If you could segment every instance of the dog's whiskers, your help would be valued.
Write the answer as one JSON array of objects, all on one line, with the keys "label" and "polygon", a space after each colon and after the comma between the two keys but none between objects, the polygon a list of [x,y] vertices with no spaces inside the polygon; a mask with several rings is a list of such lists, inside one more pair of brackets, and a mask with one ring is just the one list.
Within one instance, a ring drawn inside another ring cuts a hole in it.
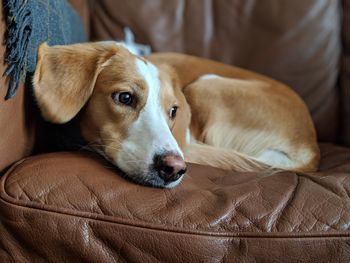
[{"label": "dog's whiskers", "polygon": [[[116,149],[118,149],[114,147],[109,145],[108,145],[93,143],[89,143],[89,144],[85,146],[87,150],[90,150],[98,153],[101,154],[100,150],[96,148],[101,147]],[[144,160],[140,159],[135,159],[133,160],[125,161],[125,163],[141,163],[146,164],[148,163]]]}]

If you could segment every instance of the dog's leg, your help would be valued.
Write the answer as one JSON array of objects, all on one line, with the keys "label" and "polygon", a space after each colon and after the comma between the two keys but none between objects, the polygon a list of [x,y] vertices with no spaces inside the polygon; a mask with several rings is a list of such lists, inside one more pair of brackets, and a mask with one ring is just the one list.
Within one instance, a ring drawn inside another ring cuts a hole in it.
[{"label": "dog's leg", "polygon": [[[201,163],[223,168],[244,171],[260,171],[268,168],[298,171],[313,171],[317,169],[319,155],[315,132],[310,117],[304,104],[295,94],[284,94],[271,88],[267,83],[254,80],[245,80],[225,78],[213,75],[205,75],[185,88],[184,92],[192,112],[190,130],[195,140],[205,144],[207,146],[188,146],[195,149],[188,150],[192,153],[187,155],[194,162]],[[301,122],[304,128],[300,128]]]},{"label": "dog's leg", "polygon": [[272,171],[278,170],[274,168],[249,156],[230,149],[225,149],[205,144],[197,143],[188,144],[184,150],[185,158],[186,162],[212,166],[213,167],[230,170],[245,172]]}]

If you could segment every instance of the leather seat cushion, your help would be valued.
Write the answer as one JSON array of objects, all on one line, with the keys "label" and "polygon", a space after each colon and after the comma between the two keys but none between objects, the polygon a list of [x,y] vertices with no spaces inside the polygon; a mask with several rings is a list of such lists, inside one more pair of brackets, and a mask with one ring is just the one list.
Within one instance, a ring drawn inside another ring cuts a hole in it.
[{"label": "leather seat cushion", "polygon": [[16,164],[1,179],[0,220],[0,261],[38,261],[50,258],[58,262],[67,260],[108,262],[119,259],[134,262],[216,262],[246,259],[265,261],[289,259],[311,261],[322,259],[336,261],[350,258],[350,149],[323,143],[321,171],[315,174],[301,174],[286,172],[266,176],[261,174],[229,172],[208,167],[190,164],[188,173],[181,185],[174,189],[157,189],[133,184],[121,177],[107,162],[89,153],[78,153],[66,152],[45,154],[31,157]]}]

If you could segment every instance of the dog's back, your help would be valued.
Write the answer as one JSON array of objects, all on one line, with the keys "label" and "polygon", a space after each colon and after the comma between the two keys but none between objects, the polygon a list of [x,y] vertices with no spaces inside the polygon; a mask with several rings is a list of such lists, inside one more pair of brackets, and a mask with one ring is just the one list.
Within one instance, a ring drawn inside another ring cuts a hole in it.
[{"label": "dog's back", "polygon": [[[150,59],[156,63],[165,62],[171,65],[178,76],[187,101],[191,109],[191,116],[190,133],[197,146],[189,145],[187,160],[200,163],[205,162],[214,166],[239,170],[264,170],[268,167],[280,169],[300,171],[313,171],[317,169],[320,157],[316,134],[311,117],[305,104],[295,92],[285,85],[269,78],[252,72],[205,59],[169,53],[151,55]],[[197,142],[213,146],[213,148],[207,148]]]}]

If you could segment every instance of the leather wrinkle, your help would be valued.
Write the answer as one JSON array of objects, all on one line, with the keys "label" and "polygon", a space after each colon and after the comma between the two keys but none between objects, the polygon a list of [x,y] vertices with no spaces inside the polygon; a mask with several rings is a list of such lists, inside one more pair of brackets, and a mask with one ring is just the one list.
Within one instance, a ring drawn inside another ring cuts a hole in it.
[{"label": "leather wrinkle", "polygon": [[169,228],[164,229],[155,227],[148,227],[134,223],[132,224],[122,223],[124,222],[113,221],[103,218],[95,217],[91,217],[81,214],[73,213],[69,213],[69,211],[60,211],[50,210],[46,208],[44,209],[39,207],[31,206],[27,204],[17,204],[7,200],[2,197],[1,196],[0,200],[12,206],[21,208],[39,210],[40,212],[51,213],[82,218],[85,218],[92,221],[103,221],[109,223],[114,223],[132,227],[139,228],[145,228],[149,230],[170,232],[179,234],[192,235],[201,235],[211,237],[236,238],[263,238],[261,239],[270,238],[282,238],[280,239],[289,238],[313,238],[321,236],[325,238],[332,238],[345,236],[349,236],[350,232],[348,233],[333,233],[329,234],[321,233],[303,233],[303,235],[297,235],[301,233],[289,233],[293,235],[281,235],[275,236],[276,233],[273,232],[274,236],[264,235],[259,235],[247,233],[227,233],[229,232],[217,233],[219,232],[210,233],[202,231],[201,232],[185,231],[181,231],[173,230]]},{"label": "leather wrinkle", "polygon": [[[32,156],[4,171],[17,160],[48,150],[44,149],[49,130],[42,122],[37,111],[30,103],[30,89],[21,89],[12,101],[0,101],[0,120],[2,131],[0,169],[2,173],[0,195],[0,262],[44,261],[49,258],[57,261],[128,262],[267,262],[296,261],[315,262],[350,261],[350,179],[350,149],[333,145],[320,144],[322,156],[320,172],[309,174],[282,173],[265,178],[260,174],[231,173],[206,167],[189,165],[189,174],[176,189],[165,191],[139,187],[125,181],[120,173],[109,167],[97,157],[87,157],[82,153],[55,153]],[[268,3],[254,0],[189,1],[181,0],[153,0],[141,5],[138,0],[122,1],[103,0],[97,1],[71,0],[91,32],[91,40],[120,39],[124,37],[123,28],[128,25],[134,33],[137,42],[151,45],[154,51],[175,51],[202,56],[256,71],[285,82],[299,93],[306,102],[315,121],[320,141],[340,142],[349,145],[350,131],[346,116],[350,115],[348,84],[350,77],[349,43],[349,1],[322,1],[312,0],[301,3],[297,1]],[[87,2],[94,4],[88,13]]]},{"label": "leather wrinkle", "polygon": [[281,208],[282,209],[276,209],[276,212],[277,218],[274,219],[274,223],[272,227],[269,229],[275,228],[278,230],[277,224],[281,221],[279,220],[283,215],[284,210],[292,203],[294,199],[298,188],[299,182],[299,178],[300,177],[296,176],[296,183],[294,187],[289,195],[288,199],[284,202]]},{"label": "leather wrinkle", "polygon": [[[146,227],[153,229],[163,229],[158,227],[160,226],[155,226],[149,223],[141,222],[140,223],[139,227],[145,227],[145,223],[147,225]],[[250,217],[246,215],[244,211],[240,211],[239,205],[236,204],[235,207],[234,211],[239,212],[237,213],[242,213],[242,216],[248,217]],[[208,231],[198,230],[195,232],[193,232],[193,229],[189,231],[187,230],[184,232],[191,233],[195,233],[202,232],[202,234],[208,234]],[[35,204],[31,204],[32,207],[36,207],[40,209],[46,209],[43,207],[47,207],[47,205]],[[65,214],[68,210],[68,214],[75,215],[77,214],[76,211],[72,211],[71,209],[63,209]],[[93,215],[94,218],[96,218],[100,219],[102,217],[106,217],[103,215]],[[63,210],[53,207],[53,210],[60,213]],[[177,232],[178,228],[179,227],[174,227],[174,228],[170,230],[170,231],[174,231]],[[128,220],[121,220],[123,221],[119,221],[119,223],[128,223]],[[91,218],[91,213],[85,213],[89,219],[90,216]],[[170,228],[166,228],[166,231],[169,231]],[[18,199],[14,201],[18,203]],[[25,202],[28,207],[28,202]],[[259,228],[259,225],[254,227]],[[230,235],[228,233],[225,233],[225,237],[227,234]],[[110,222],[109,218],[106,220]],[[210,236],[213,233],[209,233]],[[241,234],[238,235],[241,236]],[[114,221],[116,220],[111,220]],[[274,221],[277,222],[279,221]],[[223,230],[222,228],[221,231]]]}]

